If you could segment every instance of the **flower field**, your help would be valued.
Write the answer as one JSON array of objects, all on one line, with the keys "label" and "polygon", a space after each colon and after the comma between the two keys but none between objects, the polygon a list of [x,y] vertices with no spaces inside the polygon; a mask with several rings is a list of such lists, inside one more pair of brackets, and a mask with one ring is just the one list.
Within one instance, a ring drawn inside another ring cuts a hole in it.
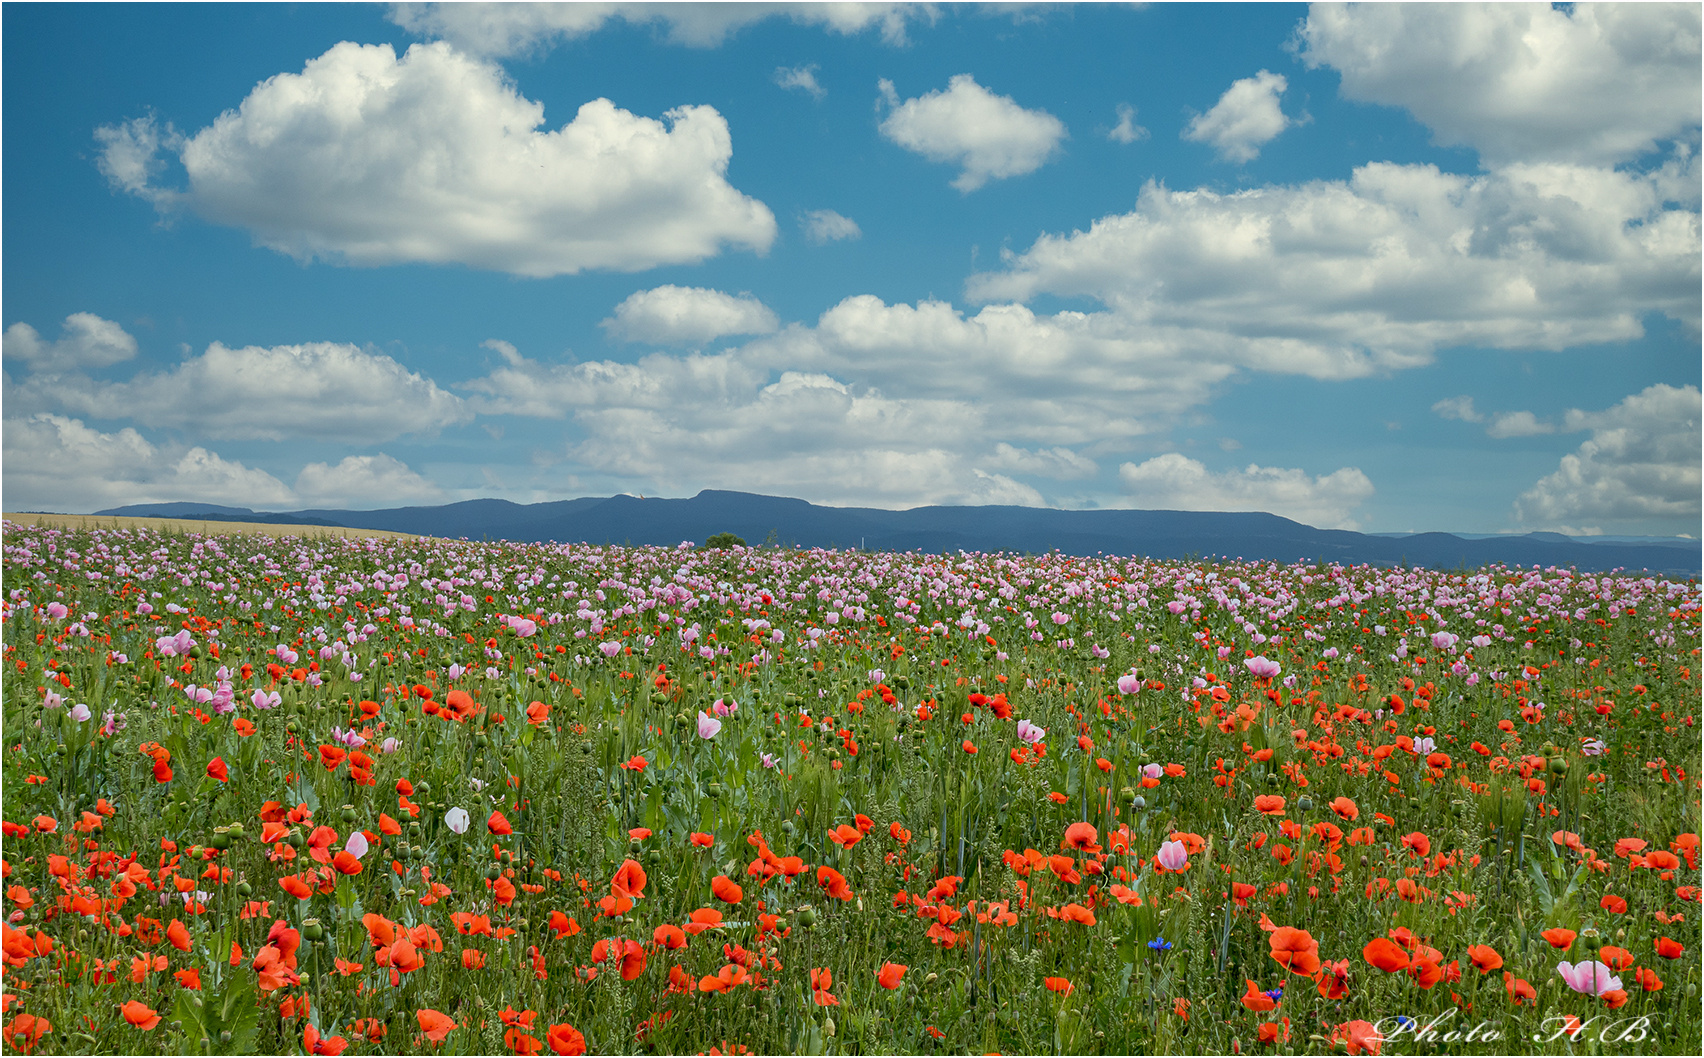
[{"label": "flower field", "polygon": [[1036,556],[496,544],[414,539],[285,539],[8,525],[4,537],[4,1030],[7,1050],[40,1053],[1361,1053],[1699,1053],[1699,585],[1504,567],[1473,572]]}]

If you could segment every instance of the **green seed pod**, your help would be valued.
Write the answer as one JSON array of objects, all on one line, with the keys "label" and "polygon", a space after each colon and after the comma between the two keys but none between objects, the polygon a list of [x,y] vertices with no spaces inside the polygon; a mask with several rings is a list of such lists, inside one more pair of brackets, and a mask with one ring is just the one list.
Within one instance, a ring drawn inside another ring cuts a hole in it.
[{"label": "green seed pod", "polygon": [[816,917],[814,910],[807,908],[799,912],[798,916],[798,920],[801,925],[808,927],[814,924]]}]

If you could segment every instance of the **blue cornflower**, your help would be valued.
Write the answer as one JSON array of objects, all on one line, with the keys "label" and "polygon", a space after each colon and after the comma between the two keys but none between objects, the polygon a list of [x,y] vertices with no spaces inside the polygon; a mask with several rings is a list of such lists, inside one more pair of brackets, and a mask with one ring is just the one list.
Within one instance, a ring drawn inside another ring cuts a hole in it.
[{"label": "blue cornflower", "polygon": [[1284,991],[1282,987],[1266,990],[1263,994],[1275,1002],[1282,1001]]},{"label": "blue cornflower", "polygon": [[1173,945],[1162,937],[1159,937],[1154,940],[1149,942],[1147,946],[1152,950],[1159,951],[1168,951],[1172,949]]}]

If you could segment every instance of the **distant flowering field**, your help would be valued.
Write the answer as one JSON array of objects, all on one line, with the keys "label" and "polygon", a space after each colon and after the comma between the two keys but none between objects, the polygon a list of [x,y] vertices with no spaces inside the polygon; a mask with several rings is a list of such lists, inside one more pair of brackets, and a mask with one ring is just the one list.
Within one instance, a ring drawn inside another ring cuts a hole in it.
[{"label": "distant flowering field", "polygon": [[1043,556],[513,545],[427,540],[312,540],[7,526],[4,537],[4,1044],[43,1053],[1322,1053],[1699,1053],[1699,584],[1502,567],[1472,572]]}]

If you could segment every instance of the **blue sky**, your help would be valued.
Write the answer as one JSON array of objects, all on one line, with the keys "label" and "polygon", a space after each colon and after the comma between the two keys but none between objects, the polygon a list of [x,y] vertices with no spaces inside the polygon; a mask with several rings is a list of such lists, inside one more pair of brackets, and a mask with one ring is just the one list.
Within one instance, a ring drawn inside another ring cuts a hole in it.
[{"label": "blue sky", "polygon": [[1700,533],[1700,22],[1698,5],[1523,6],[1087,5],[254,5],[7,5],[4,9],[4,501],[7,509],[82,511],[151,500],[200,500],[266,509],[385,506],[498,496],[522,502],[621,492],[674,497],[716,487],[880,507],[975,503],[1271,511],[1311,524],[1367,531]]}]

